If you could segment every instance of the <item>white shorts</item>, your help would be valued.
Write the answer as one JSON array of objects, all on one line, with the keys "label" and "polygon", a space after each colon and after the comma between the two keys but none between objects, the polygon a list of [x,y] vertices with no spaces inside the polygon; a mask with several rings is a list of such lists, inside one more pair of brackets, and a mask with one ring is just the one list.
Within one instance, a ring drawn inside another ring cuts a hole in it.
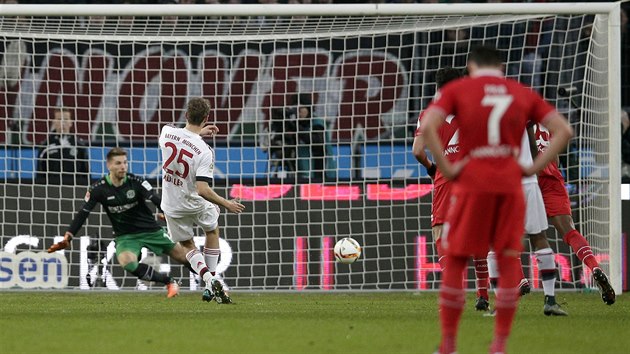
[{"label": "white shorts", "polygon": [[179,216],[170,216],[165,213],[169,235],[172,241],[176,242],[190,240],[195,236],[194,231],[194,225],[201,227],[205,232],[215,230],[218,226],[218,221],[220,210],[218,206],[211,203],[207,203],[206,207],[202,210],[194,214]]},{"label": "white shorts", "polygon": [[525,228],[525,232],[528,234],[537,234],[547,229],[548,228],[547,217],[541,192],[537,183],[527,183],[523,185],[524,196],[526,203]]}]

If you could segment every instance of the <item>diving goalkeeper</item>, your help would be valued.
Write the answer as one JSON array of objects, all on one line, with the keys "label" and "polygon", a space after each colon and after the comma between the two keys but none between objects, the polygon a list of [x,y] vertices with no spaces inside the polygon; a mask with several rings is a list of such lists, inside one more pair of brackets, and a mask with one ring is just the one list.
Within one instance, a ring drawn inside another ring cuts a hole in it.
[{"label": "diving goalkeeper", "polygon": [[171,298],[179,294],[179,286],[176,280],[169,276],[156,271],[150,266],[139,262],[139,257],[142,247],[147,248],[157,255],[167,254],[179,263],[184,264],[190,269],[185,250],[171,241],[157,221],[151,210],[146,203],[147,198],[160,209],[161,200],[149,182],[128,172],[127,152],[120,148],[112,148],[107,155],[107,166],[109,173],[95,183],[90,186],[85,196],[85,203],[77,213],[64,235],[64,240],[51,246],[47,251],[51,253],[69,247],[71,240],[77,233],[97,203],[101,204],[105,210],[111,222],[115,238],[117,260],[124,269],[142,280],[165,284],[167,289],[167,297]]}]

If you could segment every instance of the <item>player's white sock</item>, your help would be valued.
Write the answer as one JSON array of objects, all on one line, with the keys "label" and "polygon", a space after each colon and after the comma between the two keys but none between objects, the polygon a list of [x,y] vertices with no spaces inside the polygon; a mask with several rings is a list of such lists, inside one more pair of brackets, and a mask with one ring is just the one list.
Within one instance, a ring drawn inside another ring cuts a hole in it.
[{"label": "player's white sock", "polygon": [[496,295],[497,286],[497,282],[499,275],[497,261],[496,254],[494,251],[490,251],[487,256],[488,275],[490,280],[490,284],[492,285],[493,290]]},{"label": "player's white sock", "polygon": [[538,265],[542,280],[544,294],[548,296],[555,296],[556,267],[554,254],[552,248],[546,248],[535,251],[535,255],[538,263]]},{"label": "player's white sock", "polygon": [[204,254],[204,258],[209,271],[214,275],[215,275],[219,257],[221,252],[220,253],[220,249],[215,249],[204,247],[203,252]]},{"label": "player's white sock", "polygon": [[209,271],[202,254],[198,249],[193,249],[186,254],[186,257],[189,262],[191,266],[202,278],[207,284],[211,281],[212,275]]}]

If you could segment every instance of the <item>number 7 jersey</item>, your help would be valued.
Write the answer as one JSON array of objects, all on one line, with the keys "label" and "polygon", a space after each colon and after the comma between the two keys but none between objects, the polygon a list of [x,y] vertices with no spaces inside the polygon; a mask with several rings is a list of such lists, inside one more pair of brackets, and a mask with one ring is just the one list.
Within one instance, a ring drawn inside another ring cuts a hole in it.
[{"label": "number 7 jersey", "polygon": [[182,216],[195,213],[202,210],[209,203],[197,193],[196,181],[204,181],[211,183],[213,175],[215,157],[214,152],[202,139],[199,135],[184,128],[177,128],[166,124],[162,129],[159,141],[163,163],[162,168],[163,176],[162,199],[162,209],[168,216]]},{"label": "number 7 jersey", "polygon": [[459,128],[460,155],[471,159],[455,181],[459,188],[474,192],[486,192],[507,193],[514,190],[520,190],[522,170],[517,161],[525,127],[528,121],[539,123],[556,113],[555,109],[533,90],[513,80],[504,78],[499,70],[482,69],[478,71],[474,77],[463,78],[449,83],[442,88],[439,95],[426,111],[435,110],[445,117],[451,114],[455,115]]}]

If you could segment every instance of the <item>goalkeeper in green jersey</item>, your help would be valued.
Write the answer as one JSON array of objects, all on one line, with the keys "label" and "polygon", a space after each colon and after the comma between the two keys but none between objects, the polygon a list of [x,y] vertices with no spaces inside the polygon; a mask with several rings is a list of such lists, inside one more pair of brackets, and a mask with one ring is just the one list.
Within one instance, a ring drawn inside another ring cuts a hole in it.
[{"label": "goalkeeper in green jersey", "polygon": [[79,211],[65,233],[64,240],[51,246],[47,251],[50,253],[67,248],[97,203],[101,203],[109,218],[114,232],[116,248],[116,254],[118,261],[123,268],[140,279],[165,284],[168,291],[167,297],[171,298],[179,294],[179,285],[173,278],[158,272],[148,265],[139,262],[139,255],[143,246],[157,255],[167,254],[180,263],[190,266],[186,258],[186,252],[182,246],[174,243],[170,240],[146,203],[147,198],[156,205],[159,212],[161,200],[149,182],[128,172],[127,152],[120,148],[112,148],[107,155],[107,167],[110,173],[90,186],[85,196],[85,203]]}]

